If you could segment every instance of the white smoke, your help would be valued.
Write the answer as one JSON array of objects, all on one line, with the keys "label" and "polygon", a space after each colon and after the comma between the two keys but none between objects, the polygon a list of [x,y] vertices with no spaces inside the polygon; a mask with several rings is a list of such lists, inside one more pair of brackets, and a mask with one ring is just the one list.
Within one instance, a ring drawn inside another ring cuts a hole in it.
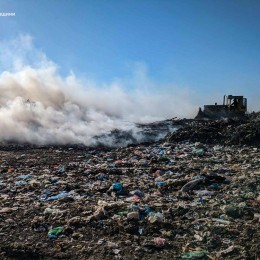
[{"label": "white smoke", "polygon": [[95,144],[95,136],[105,134],[115,129],[137,132],[135,122],[150,122],[174,117],[193,116],[197,108],[190,101],[189,91],[179,89],[173,86],[167,86],[168,91],[163,91],[165,87],[152,81],[143,68],[139,69],[134,73],[131,90],[124,85],[124,80],[117,79],[112,83],[99,86],[92,82],[88,82],[79,79],[72,73],[66,77],[59,75],[57,65],[34,47],[30,36],[20,36],[17,40],[6,42],[0,42],[0,57],[1,61],[0,88],[0,120],[1,124],[0,141],[9,141],[26,142],[36,144],[56,144],[83,143],[87,145]]}]

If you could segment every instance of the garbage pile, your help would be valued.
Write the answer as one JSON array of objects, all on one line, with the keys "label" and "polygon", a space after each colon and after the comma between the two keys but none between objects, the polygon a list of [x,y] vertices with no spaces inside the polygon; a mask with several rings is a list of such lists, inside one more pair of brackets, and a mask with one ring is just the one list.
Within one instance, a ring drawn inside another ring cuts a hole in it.
[{"label": "garbage pile", "polygon": [[[235,125],[228,127],[225,122],[195,122],[194,124],[178,130],[168,138],[167,142],[163,140],[147,144],[131,145],[127,147],[102,149],[79,146],[66,146],[32,147],[14,146],[0,150],[1,157],[0,180],[0,259],[256,259],[260,254],[259,244],[260,204],[260,149],[253,145],[227,145],[227,139],[219,139],[217,131],[205,131],[209,128],[216,129],[226,136],[234,130],[239,131]],[[241,124],[241,129],[253,129],[258,122]],[[217,144],[210,142],[214,139],[222,141]],[[189,136],[194,130],[198,131],[193,136]]]},{"label": "garbage pile", "polygon": [[243,120],[239,119],[233,120],[235,119],[221,120],[209,121],[201,120],[183,121],[182,128],[172,133],[169,133],[166,138],[167,141],[181,141],[200,142],[210,144],[237,145],[235,144],[244,145],[252,145],[260,147],[260,113],[256,113],[254,114],[250,114],[249,118]]}]

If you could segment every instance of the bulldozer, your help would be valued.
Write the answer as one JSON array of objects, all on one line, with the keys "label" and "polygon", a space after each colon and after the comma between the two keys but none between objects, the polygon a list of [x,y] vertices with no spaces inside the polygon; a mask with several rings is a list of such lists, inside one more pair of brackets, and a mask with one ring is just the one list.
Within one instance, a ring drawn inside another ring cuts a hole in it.
[{"label": "bulldozer", "polygon": [[200,107],[198,113],[195,119],[214,119],[229,118],[240,117],[244,117],[247,111],[247,99],[242,96],[224,95],[223,100],[223,104],[219,106],[216,102],[215,105],[204,105],[204,109],[203,112],[201,108]]}]

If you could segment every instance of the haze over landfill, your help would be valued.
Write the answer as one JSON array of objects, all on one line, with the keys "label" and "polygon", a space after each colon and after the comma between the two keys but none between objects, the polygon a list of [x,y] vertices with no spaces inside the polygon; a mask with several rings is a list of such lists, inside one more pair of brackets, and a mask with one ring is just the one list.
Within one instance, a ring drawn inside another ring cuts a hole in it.
[{"label": "haze over landfill", "polygon": [[[65,77],[60,76],[57,66],[42,53],[34,48],[31,37],[27,35],[12,41],[1,44],[4,55],[3,60],[9,54],[9,62],[12,58],[13,69],[1,72],[0,79],[1,96],[0,101],[0,116],[3,126],[0,136],[1,140],[26,142],[38,144],[48,144],[55,143],[59,144],[74,143],[94,144],[93,137],[103,134],[115,129],[135,131],[135,123],[145,123],[177,116],[179,117],[193,115],[197,107],[191,103],[189,94],[182,90],[172,88],[169,93],[157,91],[153,92],[137,86],[130,93],[125,90],[123,84],[119,79],[108,85],[97,86],[94,82],[81,83],[73,73]],[[155,84],[148,77],[142,68],[136,71],[136,81],[145,84],[151,85]],[[12,47],[16,47],[16,54],[12,54]],[[29,58],[33,64],[27,63]],[[185,99],[187,104],[182,104]]]}]

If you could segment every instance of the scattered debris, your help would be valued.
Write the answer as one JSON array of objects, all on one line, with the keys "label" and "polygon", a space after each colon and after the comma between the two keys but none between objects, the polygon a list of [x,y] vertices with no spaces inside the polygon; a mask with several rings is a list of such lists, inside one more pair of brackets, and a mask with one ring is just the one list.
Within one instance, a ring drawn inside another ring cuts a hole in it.
[{"label": "scattered debris", "polygon": [[260,174],[259,123],[256,114],[245,122],[229,121],[214,121],[176,120],[180,129],[170,134],[164,139],[155,142],[131,145],[119,148],[85,147],[80,145],[64,146],[33,147],[19,144],[1,147],[0,182],[0,238],[2,242],[0,246],[1,259],[15,259],[19,257],[26,259],[95,259],[127,259],[253,259],[259,255],[260,195],[259,179]]}]

